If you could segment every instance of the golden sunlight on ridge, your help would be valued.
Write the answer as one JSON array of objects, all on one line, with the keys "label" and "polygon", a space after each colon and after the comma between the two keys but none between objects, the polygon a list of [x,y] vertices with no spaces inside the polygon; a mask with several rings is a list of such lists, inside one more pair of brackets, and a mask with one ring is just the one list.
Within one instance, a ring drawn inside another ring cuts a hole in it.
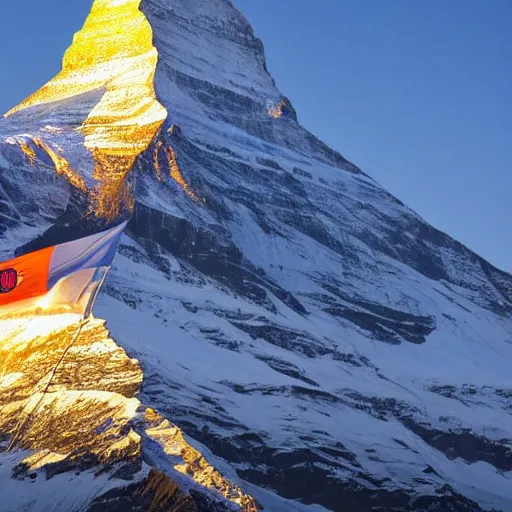
[{"label": "golden sunlight on ridge", "polygon": [[163,182],[164,176],[159,159],[162,150],[164,151],[169,169],[169,177],[173,179],[191,199],[199,202],[197,195],[192,190],[182,174],[177,161],[176,153],[172,147],[165,148],[163,143],[160,139],[156,144],[153,154],[153,166],[154,166],[158,181]]},{"label": "golden sunlight on ridge", "polygon": [[154,79],[158,56],[152,42],[153,37],[151,25],[139,9],[140,0],[95,0],[90,13],[83,27],[74,37],[72,44],[65,54],[61,72],[38,91],[7,113],[6,117],[29,107],[71,98],[94,90],[105,89],[104,95],[82,124],[81,130],[85,137],[85,147],[91,151],[95,160],[95,176],[101,184],[93,195],[95,213],[112,218],[118,213],[119,203],[129,195],[126,189],[125,179],[138,155],[146,150],[161,126],[167,115],[165,108],[157,101],[154,89]]},{"label": "golden sunlight on ridge", "polygon": [[[174,469],[190,479],[184,490],[193,482],[202,490],[211,492],[238,506],[241,512],[258,512],[260,508],[253,498],[223,476],[194,448],[189,444],[179,428],[152,409],[146,407],[137,399],[143,379],[143,373],[138,361],[130,357],[111,338],[104,322],[93,317],[81,324],[79,315],[51,308],[42,313],[27,314],[23,317],[0,319],[0,330],[3,336],[0,346],[0,434],[8,437],[10,449],[25,448],[27,452],[16,452],[20,459],[16,469],[18,477],[36,472],[46,474],[46,479],[59,472],[54,469],[61,466],[62,471],[93,469],[99,474],[124,466],[125,473],[135,477],[145,457],[143,440],[151,440],[154,447],[171,461]],[[163,475],[157,490],[162,493],[173,481]]]},{"label": "golden sunlight on ridge", "polygon": [[[50,144],[45,143],[43,140],[37,137],[33,137],[32,140],[35,145],[43,150],[51,159],[54,165],[57,174],[65,176],[72,185],[86,193],[87,189],[84,181],[71,167],[68,162],[57,149],[52,148]],[[21,149],[27,156],[32,166],[35,165],[36,155],[35,151],[26,143],[20,142]],[[42,165],[40,161],[38,165]]]}]

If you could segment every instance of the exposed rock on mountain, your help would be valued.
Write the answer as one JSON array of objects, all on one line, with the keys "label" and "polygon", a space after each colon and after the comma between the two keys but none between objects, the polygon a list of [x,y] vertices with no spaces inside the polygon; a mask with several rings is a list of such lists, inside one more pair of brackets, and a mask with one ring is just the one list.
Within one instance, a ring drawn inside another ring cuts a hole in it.
[{"label": "exposed rock on mountain", "polygon": [[2,321],[1,368],[0,429],[4,442],[0,454],[2,485],[0,492],[4,510],[83,510],[91,511],[132,510],[192,511],[201,510],[258,510],[256,503],[224,478],[185,440],[180,430],[151,409],[146,408],[136,399],[143,377],[140,366],[109,338],[103,322],[92,319],[84,323],[64,312],[49,311],[32,317],[14,318]]}]

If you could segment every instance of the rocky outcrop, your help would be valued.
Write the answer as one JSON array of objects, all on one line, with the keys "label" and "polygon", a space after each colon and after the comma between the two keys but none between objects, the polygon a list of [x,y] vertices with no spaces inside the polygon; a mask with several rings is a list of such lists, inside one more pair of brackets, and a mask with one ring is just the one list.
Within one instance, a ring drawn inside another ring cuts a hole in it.
[{"label": "rocky outcrop", "polygon": [[[254,512],[260,509],[255,501],[223,477],[187,442],[179,429],[154,411],[143,406],[136,398],[143,376],[139,363],[130,357],[109,338],[104,322],[99,320],[77,321],[74,315],[48,311],[37,316],[0,321],[2,340],[0,347],[0,430],[4,442],[0,460],[12,472],[3,479],[0,495],[10,511],[49,509],[70,512],[74,510],[102,511],[111,510],[159,510],[163,511],[240,510]],[[37,489],[50,485],[51,480],[57,480],[58,489],[40,501],[20,483],[26,482]],[[84,494],[70,492],[69,487],[77,478],[85,482]],[[10,484],[6,477],[18,482]]]}]

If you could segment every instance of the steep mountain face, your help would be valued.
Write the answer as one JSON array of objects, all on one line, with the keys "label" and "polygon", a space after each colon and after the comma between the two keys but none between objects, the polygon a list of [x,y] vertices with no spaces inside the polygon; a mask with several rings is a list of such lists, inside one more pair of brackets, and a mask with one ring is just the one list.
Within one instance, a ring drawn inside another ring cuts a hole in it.
[{"label": "steep mountain face", "polygon": [[[14,361],[2,357],[0,431],[6,441],[0,471],[10,490],[34,479],[28,501],[13,501],[10,510],[40,510],[34,496],[42,491],[50,500],[58,481],[73,479],[78,490],[64,502],[52,501],[56,510],[104,510],[118,499],[119,510],[128,510],[126,501],[141,496],[133,510],[148,510],[157,501],[162,510],[189,510],[159,499],[163,496],[199,510],[241,506],[244,510],[433,511],[512,510],[512,278],[431,226],[356,167],[300,126],[291,102],[281,95],[266,68],[263,47],[246,20],[228,0],[96,0],[90,18],[70,49],[52,95],[39,92],[0,122],[0,255],[4,260],[23,248],[46,246],[81,230],[88,232],[134,212],[96,310],[109,327],[96,320],[86,326],[81,343],[73,339],[77,319],[61,314],[36,318],[3,320],[0,348],[8,354],[13,343],[20,350]],[[236,484],[217,476],[206,480],[194,471],[211,463]],[[15,423],[42,400],[27,426]],[[39,370],[28,373],[23,366],[28,357]],[[61,94],[58,84],[82,84]],[[78,414],[85,431],[66,418]],[[73,340],[74,352],[59,349]],[[46,382],[54,367],[59,378]],[[43,436],[50,425],[55,436]],[[129,45],[142,37],[145,44]]]},{"label": "steep mountain face", "polygon": [[[113,510],[199,511],[257,510],[257,505],[238,488],[226,480],[208,464],[201,454],[187,443],[179,429],[151,409],[143,407],[135,397],[142,380],[142,372],[138,362],[131,358],[109,338],[103,322],[92,320],[86,323],[61,311],[53,310],[30,317],[26,315],[2,321],[1,367],[0,430],[4,439],[0,452],[0,462],[2,510],[86,510],[90,512]],[[73,485],[73,491],[63,490],[67,484]]]}]

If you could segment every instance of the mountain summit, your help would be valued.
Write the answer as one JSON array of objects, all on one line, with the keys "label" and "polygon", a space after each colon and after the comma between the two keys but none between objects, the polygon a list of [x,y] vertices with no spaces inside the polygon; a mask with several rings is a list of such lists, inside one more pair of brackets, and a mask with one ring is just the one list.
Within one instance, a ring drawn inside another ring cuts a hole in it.
[{"label": "mountain summit", "polygon": [[258,511],[452,511],[512,510],[512,277],[427,223],[358,168],[302,127],[290,100],[280,93],[267,70],[262,43],[230,0],[95,0],[90,14],[65,56],[60,74],[0,120],[0,261],[129,222],[95,308],[97,317],[84,321],[65,304],[39,303],[37,308],[0,317],[0,495],[6,511]]}]

